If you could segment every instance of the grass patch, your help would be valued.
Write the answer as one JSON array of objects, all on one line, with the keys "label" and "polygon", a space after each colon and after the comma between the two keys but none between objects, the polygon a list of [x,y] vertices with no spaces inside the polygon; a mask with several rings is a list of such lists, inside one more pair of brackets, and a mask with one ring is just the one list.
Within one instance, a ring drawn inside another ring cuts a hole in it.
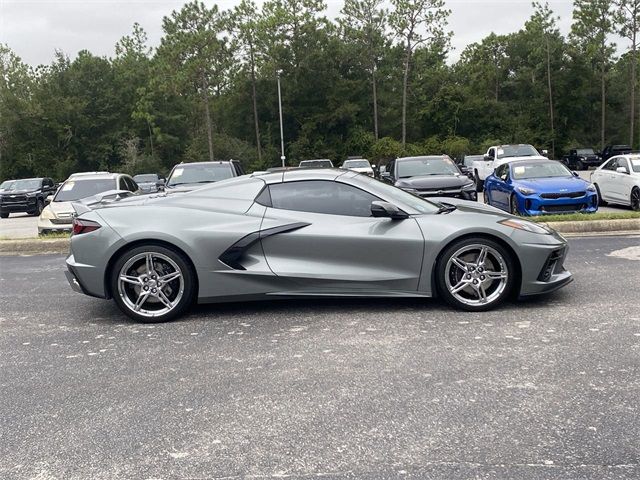
[{"label": "grass patch", "polygon": [[55,232],[57,233],[52,233],[38,236],[34,237],[29,237],[13,238],[4,236],[0,236],[0,241],[23,241],[42,240],[46,240],[63,239],[70,238],[70,233],[60,232]]},{"label": "grass patch", "polygon": [[527,219],[538,222],[556,222],[579,221],[617,220],[618,219],[633,219],[640,218],[640,212],[628,211],[630,212],[598,212],[590,214],[586,213],[563,214],[538,216],[534,217],[527,217]]}]

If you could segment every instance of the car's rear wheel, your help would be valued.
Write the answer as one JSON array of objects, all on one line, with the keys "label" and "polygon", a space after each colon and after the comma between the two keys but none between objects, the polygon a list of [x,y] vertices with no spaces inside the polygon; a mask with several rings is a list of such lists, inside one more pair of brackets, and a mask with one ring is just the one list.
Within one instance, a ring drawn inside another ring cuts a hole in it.
[{"label": "car's rear wheel", "polygon": [[122,311],[135,320],[147,323],[154,323],[168,321],[180,315],[192,304],[196,291],[196,275],[189,261],[181,253],[159,245],[146,245],[136,247],[124,252],[116,261],[111,272],[110,285],[115,302]]},{"label": "car's rear wheel", "polygon": [[585,166],[583,162],[579,160],[576,163],[576,170],[584,170],[585,168]]},{"label": "car's rear wheel", "polygon": [[640,211],[640,190],[638,187],[634,187],[631,193],[630,199],[630,203],[631,207],[634,211]]},{"label": "car's rear wheel", "polygon": [[607,203],[602,197],[599,186],[596,184],[594,184],[596,190],[598,201],[598,205],[601,206],[606,206],[607,204]]},{"label": "car's rear wheel", "polygon": [[516,271],[511,254],[499,244],[489,239],[481,238],[472,238],[459,241],[448,247],[441,255],[436,267],[436,276],[438,290],[443,299],[453,307],[469,311],[484,311],[495,307],[504,301],[513,289]]},{"label": "car's rear wheel", "polygon": [[521,213],[519,210],[517,202],[515,195],[511,195],[510,200],[510,213],[513,215],[520,215]]}]

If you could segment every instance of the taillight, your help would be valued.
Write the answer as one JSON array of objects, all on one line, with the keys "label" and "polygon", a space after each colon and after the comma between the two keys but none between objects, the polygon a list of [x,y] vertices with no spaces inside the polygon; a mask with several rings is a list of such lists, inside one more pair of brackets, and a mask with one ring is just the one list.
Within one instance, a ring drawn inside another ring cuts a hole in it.
[{"label": "taillight", "polygon": [[72,221],[72,234],[77,235],[94,231],[100,228],[101,226],[100,224],[94,221],[79,218],[75,217]]}]

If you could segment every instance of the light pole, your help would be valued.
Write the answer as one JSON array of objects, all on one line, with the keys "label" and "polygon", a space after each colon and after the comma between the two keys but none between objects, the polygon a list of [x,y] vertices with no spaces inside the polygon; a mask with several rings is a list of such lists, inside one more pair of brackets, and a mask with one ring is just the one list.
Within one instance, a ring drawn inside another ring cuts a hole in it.
[{"label": "light pole", "polygon": [[285,167],[285,160],[286,160],[284,148],[283,131],[282,103],[281,98],[280,75],[282,72],[282,70],[276,70],[277,76],[278,97],[279,107],[279,115],[280,129],[281,151],[281,155],[282,167]]}]

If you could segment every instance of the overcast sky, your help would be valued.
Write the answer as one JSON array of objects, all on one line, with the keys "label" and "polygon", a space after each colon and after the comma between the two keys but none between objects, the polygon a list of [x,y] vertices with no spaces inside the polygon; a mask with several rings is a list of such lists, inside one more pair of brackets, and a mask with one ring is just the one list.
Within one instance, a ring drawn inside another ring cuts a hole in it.
[{"label": "overcast sky", "polygon": [[[97,55],[113,56],[115,43],[123,36],[129,33],[134,22],[140,23],[147,33],[151,47],[157,45],[161,37],[161,18],[184,5],[184,0],[0,0],[0,42],[8,44],[25,62],[34,65],[51,62],[56,49],[61,50],[73,59],[79,50],[86,49]],[[493,31],[499,34],[514,32],[521,28],[532,12],[531,0],[446,0],[447,7],[452,11],[449,21],[449,29],[454,32],[451,59],[456,60],[466,45],[480,40]],[[559,24],[562,32],[567,35],[571,26],[572,0],[549,0],[550,6],[560,18]],[[342,0],[325,0],[328,6],[327,15],[332,18],[338,15],[342,5]],[[240,0],[205,0],[206,5],[217,3],[222,10],[232,7]]]}]

